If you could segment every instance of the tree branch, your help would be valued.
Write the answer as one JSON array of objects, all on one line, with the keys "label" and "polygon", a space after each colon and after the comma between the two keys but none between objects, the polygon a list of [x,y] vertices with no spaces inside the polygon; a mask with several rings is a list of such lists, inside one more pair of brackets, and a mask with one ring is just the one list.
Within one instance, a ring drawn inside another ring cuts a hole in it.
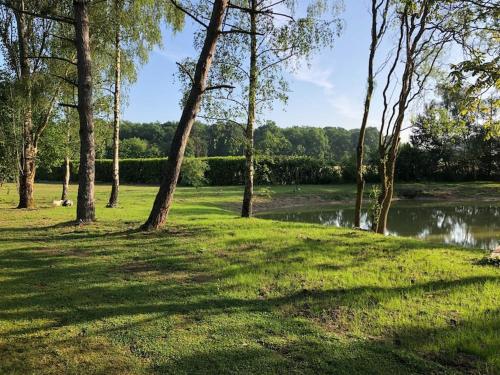
[{"label": "tree branch", "polygon": [[191,84],[194,84],[194,78],[189,70],[182,64],[178,62],[175,63],[179,66],[179,67],[182,72],[183,72],[190,78]]},{"label": "tree branch", "polygon": [[76,66],[77,64],[76,62],[63,57],[53,56],[28,56],[29,59],[51,59],[65,62],[73,65]]},{"label": "tree branch", "polygon": [[214,117],[199,115],[198,117],[206,120],[210,120],[220,122],[229,122],[244,128],[244,126],[243,124],[233,120],[226,118],[222,118]]},{"label": "tree branch", "polygon": [[210,86],[204,89],[206,90],[203,91],[208,91],[222,89],[233,89],[236,87],[229,85],[225,84],[221,84],[221,85]]},{"label": "tree branch", "polygon": [[77,87],[78,85],[78,83],[77,82],[70,79],[66,77],[55,74],[49,74],[51,75],[62,80],[67,83],[73,86]]},{"label": "tree branch", "polygon": [[77,109],[78,107],[79,106],[75,104],[63,103],[61,102],[57,104],[61,107],[64,107]]},{"label": "tree branch", "polygon": [[55,38],[68,42],[72,44],[75,44],[76,42],[74,39],[50,33],[49,35]]},{"label": "tree branch", "polygon": [[171,0],[171,2],[176,8],[190,17],[196,22],[205,28],[209,28],[207,27],[209,26],[202,21],[196,16],[186,9],[178,4],[177,1],[173,0]]},{"label": "tree branch", "polygon": [[2,5],[12,10],[12,11],[20,13],[25,14],[38,18],[46,19],[69,24],[74,25],[75,23],[74,19],[67,17],[63,16],[43,14],[21,9],[12,4],[12,2],[7,0],[0,0],[0,5]]}]

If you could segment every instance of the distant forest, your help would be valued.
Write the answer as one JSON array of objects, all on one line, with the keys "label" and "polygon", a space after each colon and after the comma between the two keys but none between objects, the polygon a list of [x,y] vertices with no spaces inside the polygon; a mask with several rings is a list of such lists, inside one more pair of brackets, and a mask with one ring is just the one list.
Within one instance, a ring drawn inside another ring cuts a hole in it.
[{"label": "distant forest", "polygon": [[[320,127],[297,126],[285,128],[278,127],[274,122],[269,121],[255,130],[255,146],[257,154],[262,155],[308,156],[339,162],[354,156],[359,134],[359,129],[346,129],[339,127]],[[164,156],[168,154],[177,123],[173,122],[159,123],[135,123],[124,121],[121,127],[121,158],[144,158]],[[244,154],[245,139],[243,127],[230,122],[207,125],[198,121],[193,128],[186,151],[186,155],[199,157],[208,156],[240,156]],[[366,136],[366,146],[367,156],[377,151],[378,141],[378,132],[376,128],[368,128]],[[105,152],[111,157],[111,148]]]},{"label": "distant forest", "polygon": [[[434,103],[412,121],[413,131],[408,143],[402,145],[398,154],[398,178],[409,181],[428,180],[461,180],[494,179],[500,178],[500,139],[496,137],[488,137],[485,127],[472,123],[462,127],[448,128],[446,118],[438,103]],[[273,122],[269,121],[255,130],[255,148],[258,156],[305,156],[328,161],[354,171],[356,148],[360,129],[347,129],[339,127],[323,127],[295,126],[284,128],[278,126]],[[121,133],[121,158],[146,158],[163,157],[168,155],[173,135],[177,126],[176,122],[156,123],[135,123],[123,121]],[[215,156],[244,156],[245,138],[243,128],[237,124],[229,122],[209,125],[197,121],[194,127],[187,146],[186,155],[198,157]],[[365,147],[366,165],[377,165],[378,155],[378,129],[369,126],[366,134]],[[111,158],[112,153],[111,144],[104,143],[97,157]]]}]

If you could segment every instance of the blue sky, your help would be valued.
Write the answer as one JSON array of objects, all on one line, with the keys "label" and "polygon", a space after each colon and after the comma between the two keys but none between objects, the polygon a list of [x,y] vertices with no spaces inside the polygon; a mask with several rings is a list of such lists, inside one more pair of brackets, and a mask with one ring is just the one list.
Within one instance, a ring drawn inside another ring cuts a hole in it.
[{"label": "blue sky", "polygon": [[[275,121],[280,126],[306,125],[311,126],[341,126],[347,128],[360,127],[366,81],[370,26],[369,4],[367,0],[345,0],[345,10],[342,16],[345,25],[342,35],[336,41],[333,49],[324,50],[312,59],[310,66],[304,65],[298,70],[290,75],[290,87],[289,102],[285,107],[277,102],[272,111],[265,114],[264,118]],[[152,52],[148,63],[140,68],[137,82],[128,88],[128,101],[123,114],[124,119],[139,122],[179,120],[180,114],[179,99],[181,95],[178,84],[173,76],[177,69],[175,63],[185,57],[196,57],[197,53],[192,46],[193,24],[188,20],[185,29],[173,36],[169,30],[164,30],[164,48]],[[373,111],[376,116],[378,105],[375,101]]]}]

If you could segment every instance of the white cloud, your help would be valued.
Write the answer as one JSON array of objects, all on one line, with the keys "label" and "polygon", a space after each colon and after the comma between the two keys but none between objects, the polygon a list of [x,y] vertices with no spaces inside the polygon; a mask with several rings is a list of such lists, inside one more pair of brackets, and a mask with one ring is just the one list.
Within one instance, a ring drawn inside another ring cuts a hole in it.
[{"label": "white cloud", "polygon": [[358,101],[346,95],[337,93],[337,91],[333,82],[333,70],[320,68],[318,63],[314,63],[309,66],[305,66],[297,70],[294,74],[294,78],[303,82],[309,83],[322,89],[328,103],[338,116],[350,122],[359,121],[361,120],[361,116],[360,107]]},{"label": "white cloud", "polygon": [[327,100],[330,102],[330,103],[339,115],[349,120],[357,121],[361,122],[361,117],[360,108],[357,103],[354,103],[352,99],[344,95],[339,95],[335,94]]},{"label": "white cloud", "polygon": [[324,91],[330,94],[333,93],[334,87],[333,83],[331,81],[332,69],[321,69],[316,64],[309,66],[304,66],[299,69],[295,71],[293,75],[295,79],[312,84],[326,90]]},{"label": "white cloud", "polygon": [[166,59],[171,62],[175,63],[183,60],[183,59],[187,57],[187,54],[177,53],[171,49],[162,49],[158,47],[155,47],[152,52]]}]

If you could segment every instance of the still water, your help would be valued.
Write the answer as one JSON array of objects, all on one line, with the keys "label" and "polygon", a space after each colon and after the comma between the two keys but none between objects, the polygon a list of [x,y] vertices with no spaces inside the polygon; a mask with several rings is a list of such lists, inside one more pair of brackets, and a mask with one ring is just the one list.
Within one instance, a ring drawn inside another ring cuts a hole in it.
[{"label": "still water", "polygon": [[[448,202],[444,205],[436,202],[418,202],[394,202],[389,214],[387,235],[409,236],[444,243],[493,250],[500,245],[500,203],[480,203]],[[326,208],[322,207],[315,210],[308,209],[292,208],[288,211],[266,213],[258,216],[275,220],[319,223],[330,226],[353,227],[354,211],[352,207],[333,206]],[[372,225],[367,213],[363,211],[362,220],[362,228],[367,229]]]}]

